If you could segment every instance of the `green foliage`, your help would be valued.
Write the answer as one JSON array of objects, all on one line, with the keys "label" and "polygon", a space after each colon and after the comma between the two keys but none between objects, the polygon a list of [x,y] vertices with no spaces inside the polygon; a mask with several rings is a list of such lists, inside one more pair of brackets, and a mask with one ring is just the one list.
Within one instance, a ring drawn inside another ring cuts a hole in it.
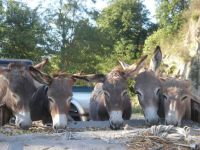
[{"label": "green foliage", "polygon": [[145,40],[148,33],[148,29],[150,26],[149,22],[148,17],[147,18],[148,13],[145,7],[142,3],[141,1],[135,0],[113,0],[109,6],[103,10],[103,11],[99,16],[98,20],[97,21],[98,25],[101,30],[109,35],[113,44],[113,46],[110,50],[114,56],[113,55],[111,59],[119,59],[119,58],[126,61],[130,61],[132,59],[136,59],[142,52],[143,45]]},{"label": "green foliage", "polygon": [[[148,13],[141,1],[135,0],[113,0],[107,8],[101,13],[87,9],[83,5],[85,1],[79,0],[59,0],[59,4],[56,0],[57,7],[53,8],[47,8],[46,10],[42,10],[39,6],[35,9],[30,9],[26,4],[10,0],[0,3],[1,18],[0,16],[0,51],[1,57],[8,58],[28,58],[36,62],[40,61],[42,55],[49,55],[53,56],[51,60],[52,62],[51,66],[47,68],[47,72],[59,70],[75,73],[82,71],[86,73],[104,72],[105,73],[111,70],[114,66],[118,65],[118,59],[133,63],[132,59],[138,58],[141,54],[145,39],[149,34],[155,30],[155,25],[150,23],[147,17]],[[93,19],[97,19],[97,25]],[[91,20],[95,23],[91,24]]]},{"label": "green foliage", "polygon": [[25,5],[26,4],[16,2],[16,1],[9,0],[4,5],[3,10],[1,9],[2,12],[0,26],[1,26],[0,31],[0,38],[1,36],[0,45],[0,50],[1,57],[8,58],[27,58],[31,59],[36,60],[41,56],[45,54],[46,51],[45,46],[47,45],[45,40],[46,34],[45,26],[42,24],[40,19],[38,15],[37,14],[37,9],[32,10]]},{"label": "green foliage", "polygon": [[188,18],[187,18],[184,13],[188,10],[190,0],[174,0],[170,1],[162,0],[157,0],[157,6],[156,13],[159,24],[159,29],[146,39],[144,51],[148,54],[152,54],[153,51],[156,46],[157,45],[161,45],[162,49],[165,54],[172,54],[172,53],[177,55],[177,53],[181,54],[184,48],[182,43],[181,45],[181,43],[184,38],[183,34],[180,32],[184,32],[183,29],[184,25],[186,22]]},{"label": "green foliage", "polygon": [[150,36],[146,39],[145,44],[144,50],[146,54],[152,54],[152,52],[155,48],[156,45],[160,45],[164,39],[163,36],[163,34],[165,38],[166,37],[164,29],[160,29],[156,31]]},{"label": "green foliage", "polygon": [[158,20],[161,27],[167,27],[168,30],[172,33],[178,30],[181,26],[184,21],[184,19],[182,15],[183,11],[188,8],[189,2],[189,0],[173,0],[169,1],[163,0],[157,0],[157,5],[156,15]]},{"label": "green foliage", "polygon": [[59,0],[59,7],[54,12],[49,14],[48,20],[51,20],[51,22],[56,28],[54,39],[58,38],[57,39],[59,54],[58,56],[60,60],[58,63],[60,69],[69,71],[75,73],[82,71],[86,73],[92,72],[96,72],[96,66],[99,62],[99,58],[100,58],[106,54],[106,49],[102,49],[107,45],[111,45],[110,44],[106,37],[104,33],[102,32],[96,27],[90,24],[89,17],[86,15],[84,18],[81,14],[87,14],[89,11],[82,6],[83,1],[79,0]]}]

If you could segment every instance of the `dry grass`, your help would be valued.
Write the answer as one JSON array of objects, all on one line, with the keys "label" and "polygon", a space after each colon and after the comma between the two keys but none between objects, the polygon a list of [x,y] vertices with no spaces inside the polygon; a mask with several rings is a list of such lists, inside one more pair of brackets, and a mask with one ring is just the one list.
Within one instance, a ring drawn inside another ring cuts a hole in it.
[{"label": "dry grass", "polygon": [[[139,136],[137,136],[131,139],[129,143],[128,144],[128,150],[148,150],[146,149],[151,150],[181,150],[179,149],[183,150],[187,150],[191,149],[183,146],[178,146],[167,140],[160,137],[156,136],[153,135],[148,132],[146,132]],[[187,143],[183,143],[181,144],[185,144]]]}]

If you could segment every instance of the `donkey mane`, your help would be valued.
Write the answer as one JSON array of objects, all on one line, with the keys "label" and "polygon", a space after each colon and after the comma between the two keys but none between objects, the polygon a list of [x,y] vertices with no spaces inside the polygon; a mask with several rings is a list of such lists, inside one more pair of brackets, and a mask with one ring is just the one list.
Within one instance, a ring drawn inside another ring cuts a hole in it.
[{"label": "donkey mane", "polygon": [[120,68],[119,67],[115,67],[115,68],[111,70],[112,71],[107,74],[107,75],[109,82],[113,83],[114,84],[120,84],[120,79],[125,79],[124,75],[125,75],[124,71]]},{"label": "donkey mane", "polygon": [[117,70],[115,71],[123,72],[124,71],[122,67],[120,66],[115,66],[111,71]]}]

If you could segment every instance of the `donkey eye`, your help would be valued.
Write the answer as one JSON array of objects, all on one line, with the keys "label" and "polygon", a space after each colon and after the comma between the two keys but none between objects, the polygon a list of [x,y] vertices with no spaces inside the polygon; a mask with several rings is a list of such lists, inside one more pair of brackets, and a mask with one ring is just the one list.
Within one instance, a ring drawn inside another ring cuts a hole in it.
[{"label": "donkey eye", "polygon": [[158,90],[157,88],[155,92],[157,96],[159,96],[161,92],[161,89],[159,87]]},{"label": "donkey eye", "polygon": [[71,95],[66,101],[67,105],[70,105],[72,99]]},{"label": "donkey eye", "polygon": [[126,90],[124,90],[121,94],[122,98],[123,97],[128,95],[128,91]]},{"label": "donkey eye", "polygon": [[164,94],[163,95],[163,99],[166,100],[169,98]]},{"label": "donkey eye", "polygon": [[17,99],[17,95],[16,94],[12,94],[13,97]]},{"label": "donkey eye", "polygon": [[142,95],[141,92],[137,91],[135,91],[135,94],[141,96]]},{"label": "donkey eye", "polygon": [[181,99],[181,101],[185,100],[187,97],[188,96],[183,96]]},{"label": "donkey eye", "polygon": [[142,93],[139,91],[135,91],[135,93],[141,101],[142,98]]},{"label": "donkey eye", "polygon": [[109,92],[108,92],[104,90],[104,94],[108,99],[110,96]]},{"label": "donkey eye", "polygon": [[51,98],[48,98],[48,100],[52,103],[56,102]]},{"label": "donkey eye", "polygon": [[14,94],[12,94],[12,97],[17,101],[15,102],[19,102],[20,98],[18,95]]}]

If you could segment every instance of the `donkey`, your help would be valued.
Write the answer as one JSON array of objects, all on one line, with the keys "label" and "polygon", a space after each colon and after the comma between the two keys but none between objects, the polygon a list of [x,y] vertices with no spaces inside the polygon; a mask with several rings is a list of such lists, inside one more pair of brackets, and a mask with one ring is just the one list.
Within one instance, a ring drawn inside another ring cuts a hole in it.
[{"label": "donkey", "polygon": [[[146,123],[148,124],[146,125],[154,125],[159,123],[160,118],[164,118],[164,106],[161,94],[162,92],[162,84],[161,80],[157,75],[157,71],[159,67],[162,60],[162,53],[159,46],[157,46],[154,52],[154,55],[151,61],[151,63],[149,69],[145,69],[145,70],[137,74],[137,76],[132,78],[135,80],[134,90],[138,97],[138,99],[144,113]],[[130,66],[127,64],[121,61],[120,62],[120,63],[124,69],[132,68],[134,65],[134,64]]]},{"label": "donkey", "polygon": [[131,115],[131,105],[130,98],[128,92],[128,88],[127,79],[137,72],[140,68],[142,68],[144,60],[148,57],[144,56],[135,68],[124,70],[117,68],[112,69],[112,71],[105,75],[103,74],[80,75],[78,75],[73,76],[73,78],[80,79],[90,82],[97,82],[92,93],[90,101],[90,109],[89,114],[91,119],[94,120],[109,120],[110,125],[111,129],[115,129],[116,130],[123,126],[123,121],[126,120],[130,119]]},{"label": "donkey", "polygon": [[[32,104],[34,104],[32,110],[32,114],[31,116],[33,120],[38,120],[42,119],[45,124],[45,122],[49,122],[52,120],[53,124],[53,128],[57,130],[58,129],[65,129],[67,126],[67,116],[70,108],[70,104],[72,96],[72,85],[74,84],[75,80],[69,75],[65,73],[58,74],[54,76],[51,76],[42,72],[32,67],[29,68],[31,74],[33,78],[41,84],[46,86],[44,86],[40,87],[40,88],[35,95],[33,99]],[[43,101],[40,100],[43,99]]]},{"label": "donkey", "polygon": [[163,95],[164,101],[165,119],[165,124],[176,125],[181,125],[181,122],[183,118],[186,119],[191,119],[191,99],[194,98],[191,92],[190,87],[190,82],[187,80],[171,78],[169,78],[164,81],[163,82]]},{"label": "donkey", "polygon": [[15,117],[15,124],[19,127],[23,129],[27,129],[31,126],[32,122],[30,114],[30,110],[29,103],[31,100],[33,94],[36,90],[33,80],[25,66],[21,64],[9,64],[7,68],[0,68],[0,103],[5,104],[6,106],[12,113]]}]

